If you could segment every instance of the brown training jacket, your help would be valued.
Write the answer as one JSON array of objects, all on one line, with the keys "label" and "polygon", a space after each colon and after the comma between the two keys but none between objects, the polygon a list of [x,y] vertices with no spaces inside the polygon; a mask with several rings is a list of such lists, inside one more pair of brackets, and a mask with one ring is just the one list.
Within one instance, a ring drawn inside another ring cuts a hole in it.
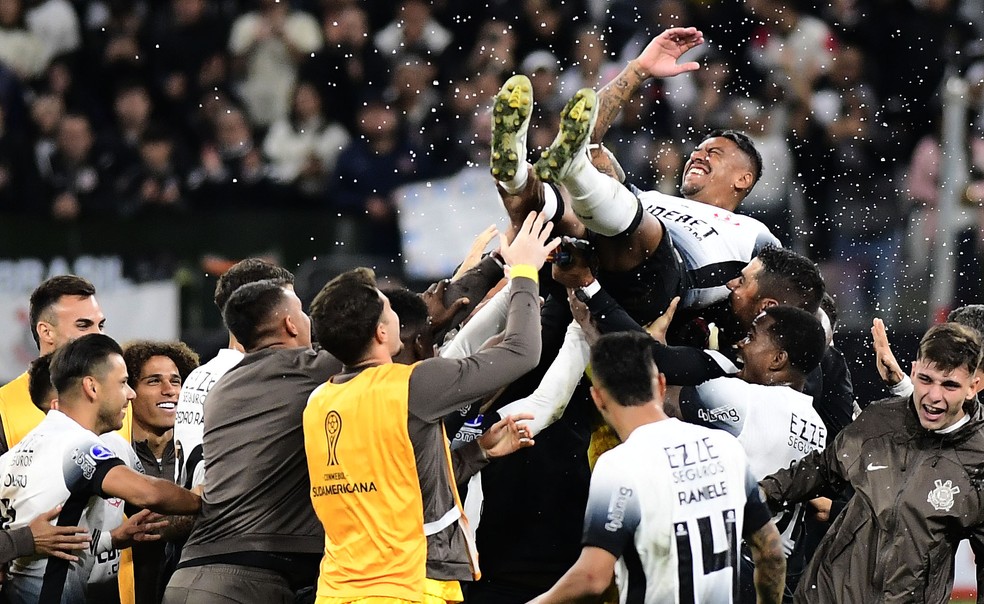
[{"label": "brown training jacket", "polygon": [[[977,583],[984,586],[984,499],[981,491],[984,479],[984,412],[976,399],[964,404],[971,421],[951,434],[940,434],[921,428],[911,398],[889,398],[871,404],[855,421],[843,430],[826,450],[809,454],[797,464],[763,479],[760,483],[774,511],[788,503],[807,500],[849,483],[857,491],[821,542],[799,584],[794,603],[947,603],[952,591],[955,551],[960,540],[969,539],[977,560]],[[979,591],[977,602],[984,603],[984,590]]]}]

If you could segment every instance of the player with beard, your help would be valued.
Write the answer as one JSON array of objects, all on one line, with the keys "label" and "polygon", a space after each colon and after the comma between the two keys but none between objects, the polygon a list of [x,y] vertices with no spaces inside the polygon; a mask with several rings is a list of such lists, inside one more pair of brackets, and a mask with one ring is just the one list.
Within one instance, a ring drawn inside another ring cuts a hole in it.
[{"label": "player with beard", "polygon": [[[661,314],[673,296],[682,294],[684,307],[704,306],[727,297],[725,285],[764,245],[780,243],[762,223],[733,213],[761,175],[762,159],[747,136],[733,130],[713,131],[698,145],[685,166],[680,198],[634,189],[593,167],[586,152],[601,103],[618,79],[597,94],[588,88],[577,92],[561,113],[561,132],[532,169],[526,164],[526,138],[533,103],[531,82],[524,75],[510,77],[496,97],[493,110],[492,172],[514,228],[529,210],[542,210],[558,225],[561,234],[591,239],[597,249],[600,281],[637,321],[647,324]],[[655,77],[667,77],[698,68],[697,63],[676,64],[682,53],[704,42],[701,32],[693,28],[672,28],[657,36],[625,70],[643,72]],[[569,203],[574,215],[564,209]],[[562,185],[559,189],[544,182]]]},{"label": "player with beard", "polygon": [[[57,392],[58,410],[49,411],[42,422],[0,460],[0,471],[11,477],[9,486],[0,488],[0,500],[4,505],[4,525],[16,528],[56,505],[64,505],[56,523],[92,528],[94,542],[99,542],[94,530],[104,526],[104,505],[96,505],[98,499],[119,498],[135,506],[167,514],[195,514],[202,503],[198,496],[167,481],[151,478],[130,469],[96,435],[121,429],[129,402],[135,395],[127,382],[127,372],[120,345],[104,334],[88,334],[65,344],[53,355],[51,363],[51,382]],[[11,602],[52,602],[81,603],[85,601],[85,589],[97,547],[79,553],[77,562],[54,558],[20,558],[12,566],[4,591],[5,600]]]}]

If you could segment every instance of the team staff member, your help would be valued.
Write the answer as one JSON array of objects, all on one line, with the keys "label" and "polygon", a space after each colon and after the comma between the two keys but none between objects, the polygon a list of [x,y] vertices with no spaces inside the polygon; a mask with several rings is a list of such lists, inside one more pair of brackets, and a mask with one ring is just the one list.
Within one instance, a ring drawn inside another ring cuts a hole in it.
[{"label": "team staff member", "polygon": [[265,280],[240,286],[229,298],[224,310],[224,322],[246,352],[242,361],[226,373],[209,392],[205,408],[203,448],[206,460],[202,511],[184,548],[178,568],[167,585],[163,602],[171,604],[213,602],[219,593],[223,602],[293,604],[296,592],[315,584],[324,535],[311,504],[301,421],[310,392],[341,368],[341,364],[325,352],[312,351],[310,321],[289,284],[283,280]]},{"label": "team staff member", "polygon": [[[102,332],[106,321],[95,297],[95,287],[86,279],[73,275],[61,275],[49,279],[39,285],[31,294],[29,313],[32,334],[41,356],[51,353],[69,341],[82,335]],[[0,454],[9,450],[44,419],[44,415],[32,402],[28,388],[28,376],[27,371],[0,389],[0,425],[4,434],[0,441]],[[130,417],[128,409],[123,426],[120,430],[121,436],[128,440],[130,435]]]},{"label": "team staff member", "polygon": [[501,241],[501,254],[511,268],[512,289],[505,337],[501,343],[464,359],[431,358],[412,365],[393,364],[392,359],[401,349],[400,324],[387,299],[377,288],[370,272],[362,269],[343,274],[327,284],[312,303],[312,318],[319,343],[345,364],[344,370],[313,393],[304,414],[304,431],[311,485],[311,499],[324,528],[324,548],[317,599],[320,604],[382,598],[389,602],[461,602],[460,581],[479,576],[457,494],[442,416],[506,385],[536,366],[541,351],[536,273],[559,240],[548,241],[551,228],[540,215],[530,214],[511,245]]},{"label": "team staff member", "polygon": [[[59,410],[50,410],[42,422],[0,460],[0,473],[8,486],[0,487],[0,499],[4,504],[4,525],[13,528],[24,525],[56,505],[63,505],[57,524],[95,528],[104,526],[103,515],[106,506],[97,499],[119,498],[135,506],[166,514],[195,514],[201,505],[197,496],[166,481],[151,478],[130,469],[96,435],[120,429],[133,392],[127,383],[127,372],[119,344],[103,334],[87,334],[64,345],[51,358],[51,382],[57,393]],[[20,558],[12,566],[4,591],[6,601],[14,603],[47,603],[80,604],[85,601],[85,587],[97,547],[79,553],[77,562],[56,558]],[[101,542],[93,532],[93,543]],[[113,543],[119,548],[129,545]]]},{"label": "team staff member", "polygon": [[[204,479],[204,460],[202,454],[202,442],[204,430],[204,403],[211,388],[228,371],[243,359],[243,348],[230,330],[226,348],[220,350],[216,356],[193,371],[183,382],[177,406],[174,428],[174,437],[176,461],[175,468],[175,482],[188,489],[199,489]],[[288,270],[258,258],[247,258],[235,264],[217,280],[213,301],[221,314],[231,294],[242,285],[269,279],[283,279],[293,288],[294,275]]]},{"label": "team staff member", "polygon": [[948,602],[952,591],[955,551],[959,541],[968,538],[976,555],[978,583],[984,585],[984,501],[979,487],[984,460],[984,411],[975,396],[981,349],[980,336],[971,329],[953,322],[933,326],[923,337],[911,373],[914,390],[912,396],[890,398],[870,404],[823,452],[812,452],[790,468],[776,472],[759,483],[774,510],[850,484],[856,492],[824,536],[796,591],[794,602]]},{"label": "team staff member", "polygon": [[582,553],[575,564],[550,591],[532,601],[537,604],[565,603],[603,594],[615,573],[621,601],[653,604],[667,602],[733,602],[738,588],[739,535],[750,544],[756,564],[754,580],[760,602],[781,602],[784,580],[785,562],[778,532],[761,500],[740,442],[723,431],[687,424],[666,415],[663,409],[667,381],[651,359],[652,338],[637,331],[603,335],[591,350],[592,386],[590,390],[595,405],[623,443],[601,455],[595,467],[585,516]]}]

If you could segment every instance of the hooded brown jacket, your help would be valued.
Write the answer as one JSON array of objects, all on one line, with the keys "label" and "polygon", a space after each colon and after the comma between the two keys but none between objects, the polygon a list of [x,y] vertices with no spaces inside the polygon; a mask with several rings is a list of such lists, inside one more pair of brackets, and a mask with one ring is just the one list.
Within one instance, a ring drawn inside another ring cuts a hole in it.
[{"label": "hooded brown jacket", "polygon": [[[772,510],[837,490],[849,483],[857,491],[821,542],[800,583],[793,602],[802,603],[942,603],[949,602],[952,589],[956,546],[963,539],[969,539],[977,560],[977,583],[984,586],[984,431],[984,412],[977,400],[968,401],[964,408],[971,420],[952,434],[940,434],[921,428],[911,398],[888,398],[870,405],[853,424],[844,429],[826,450],[808,455],[797,464],[763,479],[760,483]],[[977,601],[984,604],[984,590],[980,590]]]}]

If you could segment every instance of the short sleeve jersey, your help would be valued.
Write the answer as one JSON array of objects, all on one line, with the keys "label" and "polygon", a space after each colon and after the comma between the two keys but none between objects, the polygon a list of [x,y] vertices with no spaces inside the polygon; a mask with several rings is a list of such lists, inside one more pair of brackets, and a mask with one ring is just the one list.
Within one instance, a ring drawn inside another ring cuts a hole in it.
[{"label": "short sleeve jersey", "polygon": [[644,209],[663,223],[687,270],[688,290],[681,301],[682,308],[703,307],[728,298],[727,282],[739,275],[743,267],[768,245],[781,246],[780,242],[763,223],[753,218],[700,202],[668,195],[654,191],[639,192],[639,197]]},{"label": "short sleeve jersey", "polygon": [[102,481],[109,470],[124,463],[99,437],[59,411],[51,410],[39,425],[11,450],[0,458],[0,512],[3,530],[27,525],[37,516],[61,504],[63,508],[56,522],[62,526],[79,526],[89,528],[94,536],[91,548],[76,553],[80,559],[76,562],[34,556],[16,559],[12,564],[5,593],[10,592],[11,602],[59,602],[64,591],[67,599],[82,593],[94,562],[97,543],[94,532],[104,527],[106,507],[100,499],[105,496],[101,489]]},{"label": "short sleeve jersey", "polygon": [[[814,450],[823,450],[826,442],[826,427],[812,405],[812,398],[787,386],[769,386],[749,383],[734,377],[723,377],[705,382],[696,387],[684,387],[680,394],[680,409],[685,420],[710,427],[724,430],[735,436],[744,448],[752,475],[757,480],[789,466]],[[775,517],[787,556],[792,551],[803,511],[800,505]]]},{"label": "short sleeve jersey", "polygon": [[666,603],[733,602],[738,585],[738,556],[743,527],[749,521],[756,531],[768,518],[745,519],[746,504],[750,496],[758,502],[757,486],[748,471],[743,450],[735,438],[723,432],[670,419],[637,427],[624,443],[600,456],[592,476],[582,544],[602,548],[618,557],[616,577],[622,602]]},{"label": "short sleeve jersey", "polygon": [[226,373],[243,359],[243,353],[232,349],[222,349],[213,359],[193,370],[183,382],[176,408],[175,423],[173,434],[175,450],[175,483],[190,490],[204,482],[203,444],[204,430],[204,404],[208,393],[214,384]]}]

